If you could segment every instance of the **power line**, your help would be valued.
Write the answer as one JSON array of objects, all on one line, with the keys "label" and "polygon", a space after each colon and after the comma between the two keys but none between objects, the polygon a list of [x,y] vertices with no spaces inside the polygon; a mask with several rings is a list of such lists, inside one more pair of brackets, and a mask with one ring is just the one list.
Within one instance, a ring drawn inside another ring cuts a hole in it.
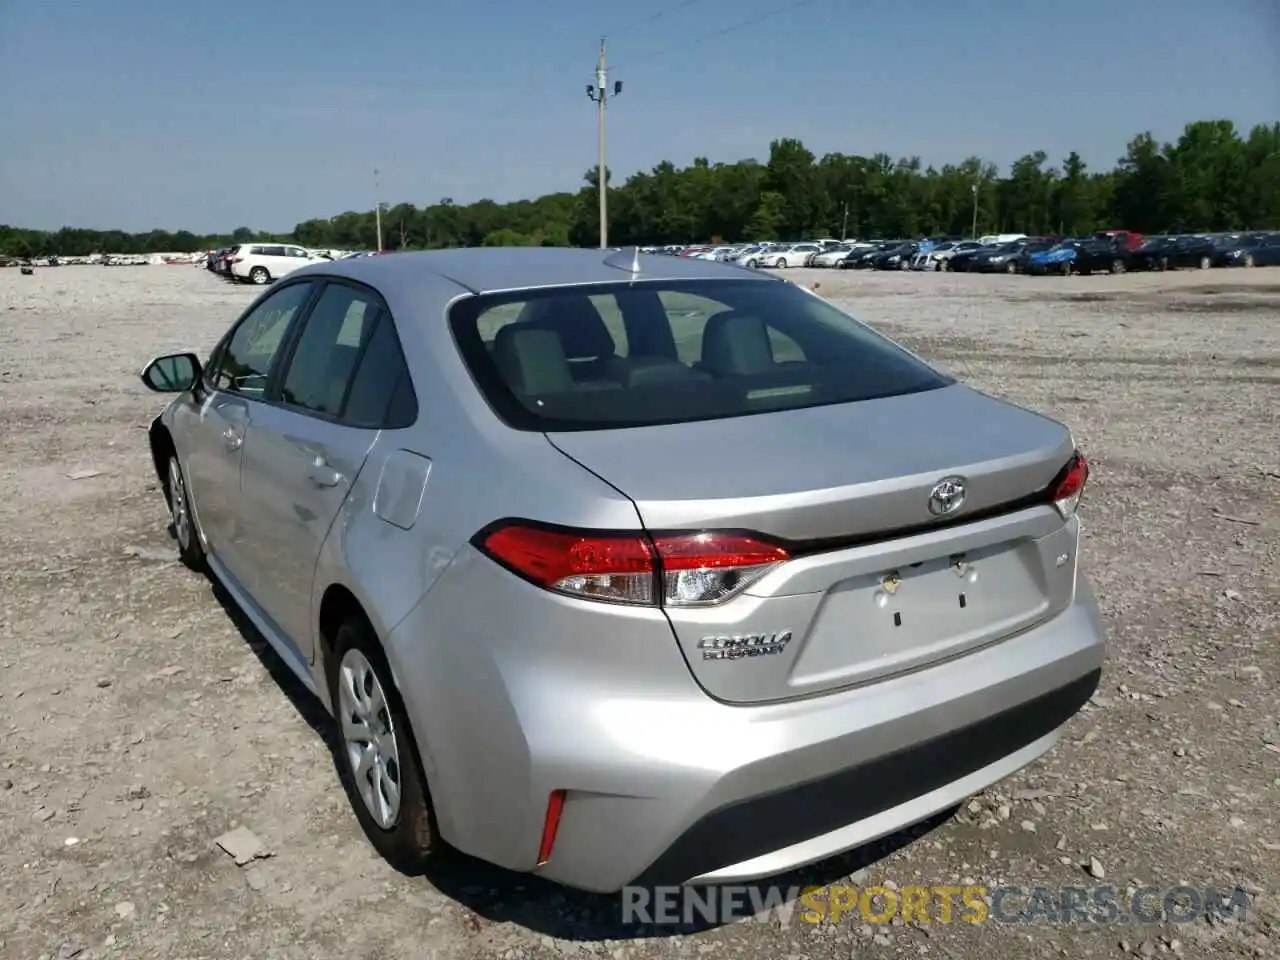
[{"label": "power line", "polygon": [[678,52],[750,27],[785,13],[788,13],[815,2],[817,0],[794,0],[794,2],[774,8],[767,12],[696,37],[687,42],[656,50],[627,62],[628,66],[636,60],[647,60],[674,52]]},{"label": "power line", "polygon": [[681,11],[703,0],[680,0],[682,1],[661,9],[656,12],[633,21],[613,31],[612,36],[641,27],[658,20],[666,16]]}]

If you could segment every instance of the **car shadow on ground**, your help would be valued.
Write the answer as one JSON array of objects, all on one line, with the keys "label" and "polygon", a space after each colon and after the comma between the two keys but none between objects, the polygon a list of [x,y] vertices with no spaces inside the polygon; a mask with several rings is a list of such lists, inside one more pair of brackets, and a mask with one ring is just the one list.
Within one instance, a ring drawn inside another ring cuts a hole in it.
[{"label": "car shadow on ground", "polygon": [[[645,922],[641,910],[624,910],[624,896],[580,892],[530,874],[515,873],[449,849],[443,850],[423,873],[405,875],[431,883],[437,890],[489,923],[512,923],[540,934],[571,941],[627,940],[699,933],[751,916],[801,908],[797,901],[804,888],[833,885],[879,862],[935,830],[955,814],[955,806],[923,822],[836,857],[752,884],[698,888],[696,901],[668,900],[667,914],[658,913],[652,919],[680,918],[676,923]],[[340,776],[340,740],[335,722],[316,697],[291,671],[214,576],[209,576],[213,594],[249,647],[305,721],[325,743]],[[652,889],[632,896],[631,903],[650,904],[656,912],[663,899]],[[714,904],[714,913],[701,905]]]}]

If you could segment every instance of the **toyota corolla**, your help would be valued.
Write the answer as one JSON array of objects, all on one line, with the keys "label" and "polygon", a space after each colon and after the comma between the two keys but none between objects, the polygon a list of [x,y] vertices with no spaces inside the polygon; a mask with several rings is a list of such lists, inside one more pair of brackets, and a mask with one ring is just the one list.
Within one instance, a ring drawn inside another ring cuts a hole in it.
[{"label": "toyota corolla", "polygon": [[960,384],[806,289],[712,260],[550,249],[439,251],[318,263],[281,278],[238,317],[207,358],[184,352],[154,359],[141,374],[149,388],[176,395],[150,427],[150,447],[182,561],[219,579],[280,656],[336,717],[342,781],[360,826],[381,855],[404,869],[420,869],[441,845],[583,889],[760,878],[831,856],[945,810],[1043,755],[1098,684],[1105,650],[1097,603],[1080,569],[1078,507],[1090,469],[1065,425]]}]

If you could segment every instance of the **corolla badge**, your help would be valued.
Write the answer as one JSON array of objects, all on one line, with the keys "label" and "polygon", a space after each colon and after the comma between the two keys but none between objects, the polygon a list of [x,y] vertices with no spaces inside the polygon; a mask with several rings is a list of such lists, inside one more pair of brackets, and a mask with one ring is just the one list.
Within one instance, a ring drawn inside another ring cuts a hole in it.
[{"label": "corolla badge", "polygon": [[961,477],[954,476],[944,478],[934,485],[929,496],[928,505],[929,511],[936,516],[945,516],[956,512],[963,504],[967,493],[965,480]]}]

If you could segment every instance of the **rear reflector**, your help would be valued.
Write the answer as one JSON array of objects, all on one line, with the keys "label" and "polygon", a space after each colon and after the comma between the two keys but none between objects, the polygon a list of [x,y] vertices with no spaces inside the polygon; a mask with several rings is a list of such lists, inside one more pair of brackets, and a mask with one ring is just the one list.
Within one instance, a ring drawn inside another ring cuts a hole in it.
[{"label": "rear reflector", "polygon": [[552,853],[565,801],[565,790],[554,790],[549,796],[544,821],[544,825],[539,850],[537,865],[541,866],[548,862]]},{"label": "rear reflector", "polygon": [[1055,481],[1052,491],[1051,497],[1055,506],[1064,519],[1070,519],[1076,512],[1085,486],[1089,476],[1089,465],[1084,455],[1077,451]]},{"label": "rear reflector", "polygon": [[472,541],[486,554],[521,577],[544,588],[580,598],[627,604],[678,606],[714,605],[739,593],[773,567],[789,558],[785,549],[748,534],[714,531],[649,537],[642,533],[605,533],[545,526],[512,520],[484,530]]}]

